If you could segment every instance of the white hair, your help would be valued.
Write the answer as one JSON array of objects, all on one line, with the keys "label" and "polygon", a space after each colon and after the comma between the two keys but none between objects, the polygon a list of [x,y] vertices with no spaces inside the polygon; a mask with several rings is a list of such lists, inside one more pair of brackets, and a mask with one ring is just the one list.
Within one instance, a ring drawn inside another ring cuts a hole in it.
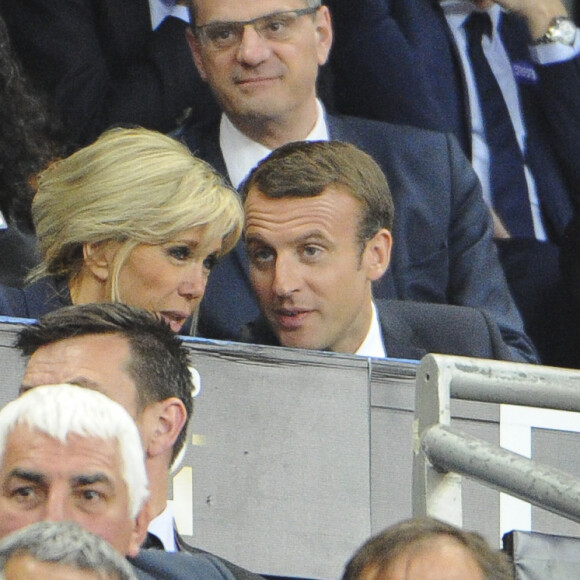
[{"label": "white hair", "polygon": [[112,440],[118,443],[122,460],[123,479],[127,487],[129,499],[129,516],[134,519],[141,510],[149,495],[144,453],[142,447],[139,433],[134,421],[123,407],[106,396],[99,392],[67,384],[42,386],[32,389],[8,404],[0,411],[0,462],[3,458],[9,434],[19,425],[26,425],[32,430],[38,431],[66,444],[68,436],[72,434],[84,437],[92,437],[104,440]]}]

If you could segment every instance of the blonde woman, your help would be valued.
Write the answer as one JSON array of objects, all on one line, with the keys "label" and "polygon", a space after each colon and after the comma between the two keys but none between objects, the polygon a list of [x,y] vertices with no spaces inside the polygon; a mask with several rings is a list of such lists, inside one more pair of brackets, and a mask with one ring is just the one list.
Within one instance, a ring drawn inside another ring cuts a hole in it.
[{"label": "blonde woman", "polygon": [[33,318],[63,305],[96,302],[120,302],[145,308],[158,314],[177,332],[190,332],[182,328],[186,320],[195,313],[203,295],[210,271],[218,258],[233,248],[241,233],[243,222],[243,211],[237,195],[208,164],[193,156],[185,146],[171,138],[153,131],[138,128],[108,130],[97,141],[63,160],[57,162],[41,174],[32,209],[42,263],[32,274],[30,284],[22,290],[0,287],[0,314]]}]

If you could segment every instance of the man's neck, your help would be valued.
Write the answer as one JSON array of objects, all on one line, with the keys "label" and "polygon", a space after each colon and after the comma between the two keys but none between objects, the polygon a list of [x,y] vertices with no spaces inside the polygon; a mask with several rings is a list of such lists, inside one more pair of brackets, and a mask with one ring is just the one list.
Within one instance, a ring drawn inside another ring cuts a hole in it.
[{"label": "man's neck", "polygon": [[285,115],[280,115],[270,119],[254,116],[232,118],[228,117],[234,126],[247,137],[271,150],[275,149],[287,143],[305,140],[315,126],[318,119],[318,109],[315,97],[306,107],[302,107],[299,111],[294,110]]},{"label": "man's neck", "polygon": [[166,508],[169,488],[168,471],[168,466],[166,461],[157,461],[147,458],[147,471],[150,487],[150,497],[149,502],[150,514],[153,519],[157,516]]}]

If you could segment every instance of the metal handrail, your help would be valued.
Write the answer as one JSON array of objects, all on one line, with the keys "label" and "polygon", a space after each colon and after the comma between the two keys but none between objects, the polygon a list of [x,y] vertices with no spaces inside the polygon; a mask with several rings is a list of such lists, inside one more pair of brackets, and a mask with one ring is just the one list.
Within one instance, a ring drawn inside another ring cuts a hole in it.
[{"label": "metal handrail", "polygon": [[462,520],[461,491],[461,474],[473,478],[480,482],[562,516],[580,522],[580,480],[555,468],[544,465],[450,428],[450,398],[482,402],[527,406],[580,412],[580,371],[498,361],[430,354],[423,358],[417,373],[415,400],[413,490],[413,515],[431,515],[461,526]]}]

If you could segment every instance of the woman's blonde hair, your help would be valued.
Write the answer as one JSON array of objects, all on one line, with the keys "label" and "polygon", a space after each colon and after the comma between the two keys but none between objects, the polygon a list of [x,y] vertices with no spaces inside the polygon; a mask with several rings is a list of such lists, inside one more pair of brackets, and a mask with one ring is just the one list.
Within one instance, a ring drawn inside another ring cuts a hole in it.
[{"label": "woman's blonde hair", "polygon": [[117,241],[121,246],[115,257],[111,278],[111,300],[118,300],[117,281],[120,269],[132,250],[141,243],[156,245],[165,243],[189,228],[205,226],[205,240],[222,239],[221,255],[234,247],[241,234],[243,223],[243,210],[237,194],[210,165],[191,154],[185,145],[163,134],[141,128],[116,128],[103,133],[98,140],[67,158],[56,162],[40,175],[38,190],[32,203],[32,213],[43,263],[32,274],[33,280],[48,275],[73,279],[81,270],[83,263],[83,244]]}]

